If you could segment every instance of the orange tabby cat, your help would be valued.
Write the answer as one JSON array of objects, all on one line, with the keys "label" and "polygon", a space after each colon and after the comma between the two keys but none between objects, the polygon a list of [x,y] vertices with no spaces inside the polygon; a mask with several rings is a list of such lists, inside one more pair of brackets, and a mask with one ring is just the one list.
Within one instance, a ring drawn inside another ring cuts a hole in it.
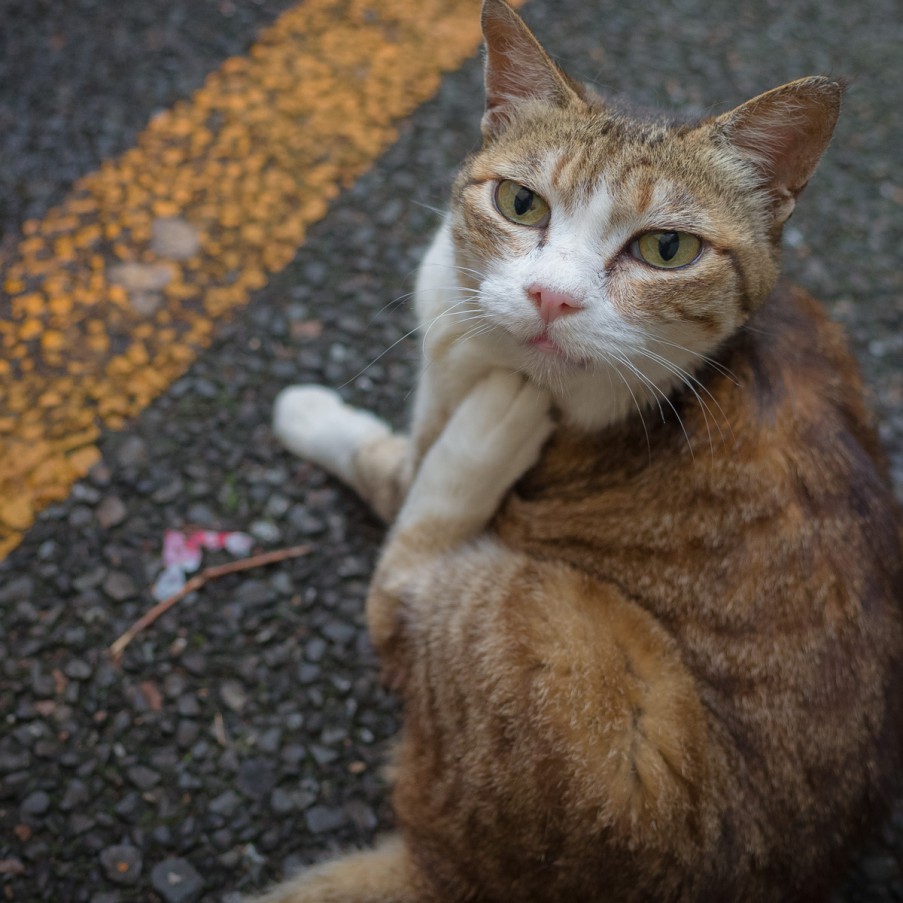
[{"label": "orange tabby cat", "polygon": [[399,834],[384,845],[316,868],[265,896],[270,903],[591,903],[595,901],[763,901],[823,899],[851,847],[884,810],[901,762],[901,548],[897,516],[854,364],[839,331],[804,292],[776,285],[781,229],[831,137],[843,89],[828,78],[803,78],[698,124],[676,124],[618,112],[560,71],[504,0],[484,0],[483,26],[487,47],[484,144],[457,176],[449,215],[424,262],[416,291],[425,355],[409,440],[321,387],[293,387],[277,400],[274,428],[289,448],[324,466],[356,488],[392,526],[368,599],[368,622],[387,677],[404,699],[405,726],[396,756],[394,804]]}]

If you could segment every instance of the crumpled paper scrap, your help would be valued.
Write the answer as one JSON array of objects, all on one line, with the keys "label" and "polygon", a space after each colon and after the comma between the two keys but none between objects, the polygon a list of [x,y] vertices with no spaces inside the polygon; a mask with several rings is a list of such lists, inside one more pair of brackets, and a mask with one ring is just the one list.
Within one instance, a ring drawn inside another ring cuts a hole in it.
[{"label": "crumpled paper scrap", "polygon": [[196,572],[200,567],[204,550],[215,551],[224,550],[235,556],[245,556],[252,550],[253,538],[249,535],[240,531],[226,531],[198,530],[187,533],[177,530],[168,529],[164,531],[163,552],[163,570],[155,582],[151,591],[154,599],[161,601],[168,598],[181,590],[185,585],[187,575]]}]

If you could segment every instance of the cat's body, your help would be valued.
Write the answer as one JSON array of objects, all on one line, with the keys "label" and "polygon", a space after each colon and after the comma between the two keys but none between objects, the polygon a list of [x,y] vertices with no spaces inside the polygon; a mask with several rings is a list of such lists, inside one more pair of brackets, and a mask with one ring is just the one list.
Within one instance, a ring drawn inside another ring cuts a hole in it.
[{"label": "cat's body", "polygon": [[486,0],[483,23],[489,49],[484,147],[461,170],[448,219],[423,264],[417,290],[425,357],[409,439],[316,386],[291,389],[278,401],[274,425],[288,447],[329,467],[394,524],[367,599],[369,626],[388,680],[404,698],[405,725],[396,757],[394,804],[400,836],[382,848],[329,863],[276,890],[267,899],[303,903],[530,903],[823,899],[847,852],[887,806],[901,761],[902,557],[897,516],[853,361],[839,332],[807,295],[775,285],[780,230],[831,135],[841,88],[823,78],[800,81],[695,127],[673,127],[612,115],[554,67],[514,13],[498,0]]}]

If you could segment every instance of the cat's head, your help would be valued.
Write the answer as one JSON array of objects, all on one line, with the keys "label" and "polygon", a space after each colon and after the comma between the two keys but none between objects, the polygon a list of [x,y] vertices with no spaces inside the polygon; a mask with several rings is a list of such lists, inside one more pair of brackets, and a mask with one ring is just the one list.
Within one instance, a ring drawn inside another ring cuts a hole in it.
[{"label": "cat's head", "polygon": [[484,0],[482,23],[486,44],[486,108],[482,123],[484,146],[465,164],[454,186],[451,222],[459,269],[489,326],[518,349],[524,371],[549,383],[579,369],[641,368],[643,378],[667,384],[674,367],[690,369],[740,327],[771,291],[777,278],[781,230],[830,139],[839,110],[843,86],[826,78],[805,78],[762,95],[729,112],[692,124],[678,124],[617,111],[560,71],[516,13],[501,0]]}]

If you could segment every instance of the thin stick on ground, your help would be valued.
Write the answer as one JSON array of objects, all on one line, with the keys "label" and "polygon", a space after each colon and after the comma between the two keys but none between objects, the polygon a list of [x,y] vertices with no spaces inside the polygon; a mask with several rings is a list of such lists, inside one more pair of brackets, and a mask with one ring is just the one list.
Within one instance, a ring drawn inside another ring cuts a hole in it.
[{"label": "thin stick on ground", "polygon": [[109,652],[115,663],[119,661],[124,651],[136,636],[151,625],[177,603],[191,593],[197,591],[210,581],[226,575],[268,565],[308,554],[311,546],[301,545],[263,553],[220,565],[205,568],[185,583],[179,591],[156,604],[124,632],[109,648]]}]

